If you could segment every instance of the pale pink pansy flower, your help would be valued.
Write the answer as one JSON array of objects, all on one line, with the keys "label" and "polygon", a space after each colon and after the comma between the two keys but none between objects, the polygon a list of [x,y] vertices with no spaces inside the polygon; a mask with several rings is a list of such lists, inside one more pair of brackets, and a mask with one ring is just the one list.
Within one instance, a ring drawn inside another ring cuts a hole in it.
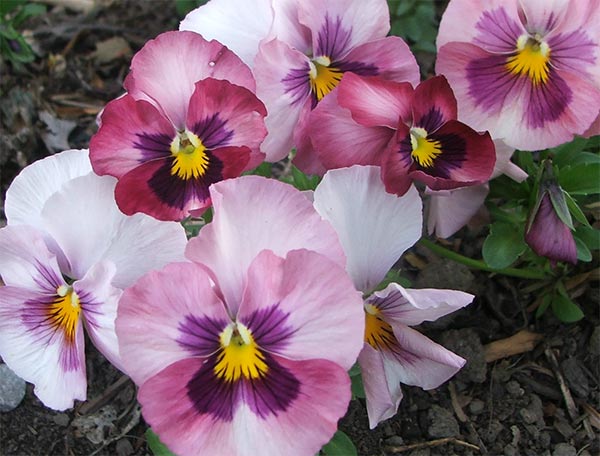
[{"label": "pale pink pansy flower", "polygon": [[524,150],[537,150],[555,146],[569,141],[586,131],[599,114],[600,94],[600,2],[596,0],[566,0],[550,2],[545,0],[501,1],[451,0],[442,18],[437,41],[438,51],[436,72],[447,77],[456,95],[462,119],[477,129],[489,130],[493,137],[502,139],[510,146]]},{"label": "pale pink pansy flower", "polygon": [[394,415],[402,398],[401,383],[419,386],[425,389],[435,388],[453,376],[466,361],[409,327],[433,320],[464,307],[472,301],[473,296],[462,291],[427,289],[406,289],[395,283],[390,284],[386,289],[369,294],[403,253],[420,238],[422,227],[422,203],[414,186],[402,197],[387,193],[380,179],[380,170],[374,166],[354,166],[328,171],[315,191],[314,204],[318,212],[333,225],[339,236],[347,256],[347,269],[357,289],[363,291],[365,297],[363,305],[366,321],[364,344],[359,359],[365,389],[370,427],[374,428],[379,422]]},{"label": "pale pink pansy flower", "polygon": [[92,172],[87,150],[70,150],[39,161],[27,167],[14,180],[7,192],[6,207],[8,226],[0,230],[0,275],[6,286],[0,288],[0,355],[13,371],[35,386],[35,393],[46,406],[62,410],[73,406],[74,400],[85,400],[87,388],[84,349],[84,326],[93,343],[114,365],[123,370],[114,329],[117,303],[123,289],[149,270],[182,259],[186,239],[184,229],[176,223],[159,222],[145,215],[125,216],[117,208],[114,199],[115,178],[99,177]]},{"label": "pale pink pansy flower", "polygon": [[344,256],[332,226],[320,218],[307,198],[289,185],[255,176],[247,176],[216,183],[210,187],[215,219],[188,244],[187,255],[194,262],[171,264],[159,271],[149,273],[124,292],[118,311],[117,330],[122,355],[131,376],[140,387],[138,396],[144,417],[165,444],[177,454],[229,454],[233,455],[284,454],[296,455],[315,454],[333,435],[350,399],[350,382],[347,372],[357,358],[362,342],[356,335],[364,331],[364,315],[360,307],[361,299],[344,269]]},{"label": "pale pink pansy flower", "polygon": [[101,175],[111,175],[118,178],[115,195],[120,210],[129,215],[141,211],[161,220],[181,220],[190,215],[199,215],[211,205],[208,188],[214,182],[238,176],[244,171],[256,167],[265,158],[258,148],[266,133],[263,119],[266,114],[264,106],[254,95],[254,82],[249,69],[239,58],[217,41],[205,41],[200,35],[190,32],[167,32],[150,41],[133,58],[131,71],[125,82],[127,94],[109,103],[103,111],[99,130],[90,142],[90,154],[94,171]]},{"label": "pale pink pansy flower", "polygon": [[[287,156],[294,146],[298,152],[294,163],[307,173],[324,173],[307,135],[313,124],[310,116],[311,110],[337,86],[345,73],[372,75],[395,81],[408,81],[416,85],[419,80],[418,66],[406,43],[400,37],[386,36],[390,28],[389,10],[386,0],[338,0],[325,2],[310,0],[301,2],[283,1],[255,1],[257,14],[246,24],[240,24],[236,14],[225,15],[229,11],[245,2],[220,0],[209,4],[190,14],[182,24],[184,28],[202,33],[206,29],[210,36],[218,37],[222,42],[246,56],[247,63],[258,49],[253,61],[253,71],[257,84],[257,94],[267,107],[268,115],[265,120],[269,132],[261,148],[265,152],[267,161],[277,161]],[[265,27],[262,33],[257,32],[261,27]],[[219,25],[209,26],[210,21]],[[256,39],[263,40],[257,45]]]}]

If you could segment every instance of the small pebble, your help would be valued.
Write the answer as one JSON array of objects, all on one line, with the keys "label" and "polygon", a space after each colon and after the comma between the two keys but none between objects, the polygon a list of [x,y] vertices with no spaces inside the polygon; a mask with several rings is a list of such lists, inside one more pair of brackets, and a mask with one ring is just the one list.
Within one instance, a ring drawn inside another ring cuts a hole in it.
[{"label": "small pebble", "polygon": [[68,415],[64,413],[58,413],[52,417],[53,422],[59,426],[64,427],[68,426],[70,419]]},{"label": "small pebble", "polygon": [[428,420],[430,424],[427,433],[432,438],[438,438],[453,437],[459,434],[459,427],[458,423],[454,417],[453,412],[437,405],[432,405],[428,413]]},{"label": "small pebble", "polygon": [[8,412],[15,409],[21,402],[25,396],[26,388],[26,382],[9,369],[6,364],[0,364],[0,412]]},{"label": "small pebble", "polygon": [[478,415],[482,413],[483,412],[485,408],[485,403],[481,400],[477,399],[473,399],[469,404],[469,409],[470,413],[474,415]]},{"label": "small pebble", "polygon": [[518,454],[517,448],[516,448],[511,444],[507,444],[505,448],[504,449],[504,455],[507,456],[517,456]]},{"label": "small pebble", "polygon": [[577,456],[577,450],[572,445],[565,443],[558,443],[554,448],[552,454],[552,456]]},{"label": "small pebble", "polygon": [[513,380],[507,382],[506,387],[507,392],[512,396],[515,397],[520,397],[524,395],[524,391],[523,389],[517,381]]},{"label": "small pebble", "polygon": [[395,435],[397,436],[392,436],[386,439],[385,440],[385,444],[389,446],[401,446],[405,443],[402,437]]}]

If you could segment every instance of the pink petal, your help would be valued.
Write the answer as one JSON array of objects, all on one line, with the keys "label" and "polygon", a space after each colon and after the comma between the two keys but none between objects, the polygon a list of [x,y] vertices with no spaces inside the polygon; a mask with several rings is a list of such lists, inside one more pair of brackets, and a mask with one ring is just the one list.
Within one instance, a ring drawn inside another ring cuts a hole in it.
[{"label": "pink petal", "polygon": [[[320,102],[310,115],[310,123],[316,127],[310,129],[311,139],[320,162],[325,169],[335,169],[355,165],[377,165],[381,163],[384,150],[394,134],[394,130],[386,127],[377,126],[369,127],[357,123],[349,110],[340,106],[337,101],[342,92],[338,89],[331,93]],[[355,75],[349,74],[343,78],[341,85],[349,77]]]},{"label": "pink petal", "polygon": [[413,126],[423,128],[429,133],[431,133],[437,130],[448,121],[457,119],[457,109],[456,100],[452,91],[445,77],[441,76],[436,76],[418,85],[415,90],[412,101],[412,110]]},{"label": "pink petal", "polygon": [[[201,366],[201,361],[197,359],[186,359],[173,364],[143,384],[138,395],[144,417],[167,446],[177,454],[233,454],[249,456],[257,454],[275,454],[298,455],[315,454],[333,435],[337,427],[337,421],[346,411],[350,396],[350,381],[345,371],[333,363],[321,360],[293,361],[277,357],[277,361],[300,381],[300,395],[286,410],[263,418],[258,416],[242,401],[237,405],[231,423],[217,418],[209,414],[198,412],[190,398],[187,386]],[[268,435],[268,438],[256,439],[260,435]]]},{"label": "pink petal", "polygon": [[[379,77],[362,77],[349,72],[344,76],[337,89],[337,95],[339,106],[350,110],[353,119],[362,126],[369,127],[384,126],[396,130],[399,120],[410,124],[411,116],[411,101],[413,93],[412,86],[408,83],[400,83]],[[325,101],[332,97],[326,97],[317,108]]]},{"label": "pink petal", "polygon": [[172,31],[163,33],[153,40],[148,41],[132,60],[131,71],[124,84],[127,90],[133,98],[146,100],[152,103],[165,114],[178,129],[184,128],[190,98],[194,90],[194,83],[207,77],[226,80],[254,91],[255,85],[250,69],[238,56],[217,41],[207,41],[199,34],[186,31]]},{"label": "pink petal", "polygon": [[210,189],[214,210],[214,217],[212,222],[201,230],[198,236],[190,240],[186,249],[187,259],[206,265],[218,279],[220,288],[232,312],[235,313],[243,293],[242,285],[246,271],[259,252],[266,249],[271,250],[277,255],[283,257],[291,250],[305,248],[324,255],[341,266],[345,266],[345,258],[335,232],[332,227],[317,214],[309,200],[300,192],[289,185],[277,181],[256,176],[243,176],[237,179],[232,179],[213,184]]},{"label": "pink petal", "polygon": [[212,288],[207,271],[200,266],[189,263],[171,263],[159,271],[152,271],[141,278],[132,286],[124,291],[119,303],[116,327],[122,359],[128,374],[139,385],[172,363],[190,357],[194,354],[186,348],[184,332],[186,317],[199,319],[206,317],[216,320],[230,321],[223,303]]},{"label": "pink petal", "polygon": [[446,191],[442,191],[429,193],[429,203],[427,213],[427,228],[430,235],[434,233],[438,237],[443,238],[447,238],[451,236],[468,223],[483,205],[489,190],[488,184],[484,184]]},{"label": "pink petal", "polygon": [[496,161],[491,178],[494,178],[504,174],[517,182],[521,182],[528,178],[528,174],[516,165],[510,161],[515,149],[508,146],[501,140],[494,140],[494,144],[496,152]]},{"label": "pink petal", "polygon": [[402,198],[387,193],[380,178],[380,171],[378,167],[353,166],[353,167],[329,171],[315,191],[314,204],[316,209],[322,217],[331,223],[338,235],[347,257],[347,270],[357,289],[366,292],[376,286],[402,254],[420,238],[422,229],[422,202],[414,186]]},{"label": "pink petal", "polygon": [[383,358],[380,352],[376,350],[367,344],[365,344],[359,356],[359,360],[366,399],[366,403],[370,429],[374,429],[378,423],[392,417],[396,414],[399,404],[403,396],[399,382],[393,384],[388,384],[385,374]]},{"label": "pink petal", "polygon": [[412,178],[408,175],[412,165],[412,160],[410,156],[399,153],[400,142],[410,137],[410,128],[403,123],[399,123],[397,132],[387,146],[384,152],[381,167],[381,176],[387,192],[402,196],[409,190],[412,184]]},{"label": "pink petal", "polygon": [[147,160],[153,160],[170,155],[170,145],[176,134],[175,128],[151,103],[142,100],[136,101],[131,95],[126,95],[110,102],[104,109],[102,116],[102,124],[99,130],[92,138],[90,142],[90,157],[95,173],[102,175],[108,174],[120,178]]},{"label": "pink petal", "polygon": [[64,183],[73,178],[87,174],[92,171],[87,150],[68,150],[34,162],[26,167],[12,182],[6,193],[4,209],[8,223],[13,224],[29,225],[41,228],[39,217],[46,200],[55,192],[59,190]]},{"label": "pink petal", "polygon": [[249,269],[243,297],[237,318],[243,322],[256,312],[263,311],[275,303],[277,309],[287,315],[284,325],[289,326],[292,335],[285,338],[285,344],[281,347],[273,347],[274,352],[289,359],[298,360],[317,358],[332,361],[348,370],[355,362],[363,343],[362,338],[354,336],[364,332],[364,316],[361,294],[357,292],[343,268],[322,255],[303,249],[289,252],[285,259],[276,256],[269,250],[261,252],[252,263]]}]

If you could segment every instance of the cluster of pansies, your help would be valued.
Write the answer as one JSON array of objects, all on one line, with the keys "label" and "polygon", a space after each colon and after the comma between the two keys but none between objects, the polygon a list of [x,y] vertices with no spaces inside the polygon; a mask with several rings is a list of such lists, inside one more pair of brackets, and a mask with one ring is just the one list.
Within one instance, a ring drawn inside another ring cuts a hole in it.
[{"label": "cluster of pansies", "polygon": [[[428,231],[447,238],[464,225],[485,199],[488,181],[502,173],[521,181],[528,176],[510,161],[514,148],[537,150],[568,141],[575,135],[598,133],[600,84],[600,6],[597,0],[560,2],[451,0],[440,26],[437,75],[421,82],[416,61],[404,40],[389,35],[389,12],[386,0],[213,0],[186,16],[179,31],[166,32],[146,44],[134,57],[124,87],[126,93],[105,106],[88,150],[67,151],[30,165],[14,180],[6,196],[7,225],[0,233],[0,356],[19,375],[35,385],[35,394],[49,407],[62,410],[87,397],[83,329],[106,358],[137,382],[144,418],[171,450],[179,454],[315,454],[332,437],[351,397],[349,368],[360,364],[371,428],[395,414],[402,398],[401,383],[431,389],[447,381],[466,361],[411,328],[467,306],[474,296],[456,290],[408,289],[396,283],[379,286],[400,256],[422,236],[424,198]],[[575,261],[569,226],[555,208],[566,205],[560,189],[550,175],[540,187],[540,196],[527,228],[527,241],[552,261]],[[263,163],[283,160],[294,150],[293,163],[306,173],[322,177],[314,192],[304,192],[275,179],[243,174]],[[188,241],[183,224],[212,210],[212,220]]]}]

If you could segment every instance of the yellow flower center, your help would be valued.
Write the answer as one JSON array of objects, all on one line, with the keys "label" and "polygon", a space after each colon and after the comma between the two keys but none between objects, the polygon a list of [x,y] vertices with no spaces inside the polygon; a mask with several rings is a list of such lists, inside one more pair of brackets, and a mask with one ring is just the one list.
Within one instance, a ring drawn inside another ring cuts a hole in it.
[{"label": "yellow flower center", "polygon": [[254,340],[250,331],[247,327],[240,323],[231,323],[220,333],[220,343],[221,347],[214,370],[217,377],[223,379],[228,382],[234,382],[243,377],[247,379],[252,379],[261,378],[265,376],[269,369],[265,361],[264,355]]},{"label": "yellow flower center", "polygon": [[424,128],[417,127],[412,128],[410,133],[412,150],[411,156],[421,167],[428,168],[434,166],[434,161],[442,152],[440,142],[427,139],[427,132]]},{"label": "yellow flower center", "polygon": [[507,70],[512,74],[520,76],[525,76],[529,77],[534,85],[547,82],[549,74],[550,49],[547,43],[541,40],[541,36],[530,37],[527,35],[521,35],[517,41],[516,54],[508,58],[506,65]]},{"label": "yellow flower center", "polygon": [[184,180],[196,179],[205,175],[209,165],[209,158],[206,152],[206,149],[199,137],[190,131],[186,130],[178,133],[171,143],[170,148],[171,153],[174,159],[171,169],[171,175],[176,175]]},{"label": "yellow flower center", "polygon": [[325,56],[321,56],[310,62],[310,68],[309,72],[311,91],[315,94],[317,101],[320,101],[336,87],[342,79],[343,73],[340,69],[331,66],[331,60]]},{"label": "yellow flower center", "polygon": [[77,324],[79,320],[79,316],[81,311],[80,300],[76,292],[70,286],[62,285],[57,288],[57,297],[50,305],[47,310],[48,320],[54,329],[63,331],[67,342],[74,343]]},{"label": "yellow flower center", "polygon": [[365,342],[372,346],[376,350],[388,349],[388,350],[397,345],[397,341],[394,335],[392,327],[379,316],[380,312],[378,308],[370,304],[365,304],[365,313],[366,317],[365,322]]}]

